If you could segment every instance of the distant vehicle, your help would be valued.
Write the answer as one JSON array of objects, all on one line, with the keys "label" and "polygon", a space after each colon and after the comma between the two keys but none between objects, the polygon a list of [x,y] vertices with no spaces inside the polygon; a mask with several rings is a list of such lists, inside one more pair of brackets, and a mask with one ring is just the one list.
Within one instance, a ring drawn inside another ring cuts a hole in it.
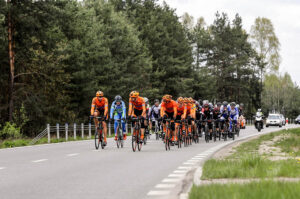
[{"label": "distant vehicle", "polygon": [[282,119],[280,115],[278,114],[269,114],[269,115],[266,121],[266,127],[273,126],[277,126],[282,127],[283,123],[282,125]]},{"label": "distant vehicle", "polygon": [[295,124],[300,124],[300,114],[295,120]]},{"label": "distant vehicle", "polygon": [[280,115],[282,121],[282,125],[285,126],[286,125],[286,121],[285,117],[281,114]]}]

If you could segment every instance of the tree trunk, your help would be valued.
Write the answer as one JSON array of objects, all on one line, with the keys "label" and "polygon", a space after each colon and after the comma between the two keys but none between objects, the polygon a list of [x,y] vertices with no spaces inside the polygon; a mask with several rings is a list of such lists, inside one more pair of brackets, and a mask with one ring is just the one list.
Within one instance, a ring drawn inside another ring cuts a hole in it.
[{"label": "tree trunk", "polygon": [[12,26],[11,9],[10,0],[8,0],[7,3],[9,7],[8,16],[8,43],[9,55],[10,73],[9,92],[9,121],[12,121],[13,117],[14,101],[13,101],[14,83],[14,75],[15,69],[14,62],[14,58],[13,39],[13,30]]}]

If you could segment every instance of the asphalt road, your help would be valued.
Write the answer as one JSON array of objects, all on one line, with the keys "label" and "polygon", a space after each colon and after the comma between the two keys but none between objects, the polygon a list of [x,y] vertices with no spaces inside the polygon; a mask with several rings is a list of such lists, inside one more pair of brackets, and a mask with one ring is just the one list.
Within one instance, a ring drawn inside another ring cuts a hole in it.
[{"label": "asphalt road", "polygon": [[[146,146],[143,147],[141,152],[132,152],[131,145],[131,137],[128,138],[123,149],[118,149],[113,139],[108,139],[108,146],[104,149],[95,150],[93,140],[44,145],[6,149],[0,150],[0,198],[3,199],[42,199],[57,199],[64,198],[81,199],[85,198],[90,199],[130,199],[153,198],[179,198],[179,194],[188,182],[191,182],[191,171],[204,162],[204,160],[221,147],[230,142],[219,141],[215,142],[205,143],[202,137],[200,144],[193,144],[192,146],[180,148],[172,147],[170,151],[165,151],[162,141],[156,141],[153,136]],[[237,140],[253,135],[262,134],[279,130],[278,126],[265,129],[259,134],[253,127],[247,127],[247,129],[241,131],[241,135]],[[290,129],[294,125],[288,125]]]}]

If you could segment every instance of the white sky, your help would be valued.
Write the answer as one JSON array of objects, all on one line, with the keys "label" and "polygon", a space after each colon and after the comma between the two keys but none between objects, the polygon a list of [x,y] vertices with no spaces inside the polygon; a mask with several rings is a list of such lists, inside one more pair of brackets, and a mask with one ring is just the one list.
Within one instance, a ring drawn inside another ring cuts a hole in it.
[{"label": "white sky", "polygon": [[[215,17],[216,11],[228,13],[230,20],[232,20],[237,12],[242,18],[244,27],[249,33],[252,25],[253,25],[256,17],[265,17],[271,20],[275,29],[275,32],[281,44],[281,50],[280,52],[282,60],[280,68],[280,72],[288,72],[291,76],[293,81],[300,85],[300,18],[300,0],[164,0],[171,8],[175,8],[178,16],[182,16],[184,12],[186,12],[193,16],[195,20],[201,16],[204,17],[206,24],[208,25],[212,24]],[[158,0],[161,4],[163,0]]]}]

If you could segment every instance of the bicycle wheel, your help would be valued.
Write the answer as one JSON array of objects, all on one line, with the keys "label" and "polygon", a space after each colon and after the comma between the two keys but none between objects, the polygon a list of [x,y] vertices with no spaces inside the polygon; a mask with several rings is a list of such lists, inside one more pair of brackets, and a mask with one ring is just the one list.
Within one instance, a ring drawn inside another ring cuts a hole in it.
[{"label": "bicycle wheel", "polygon": [[181,137],[180,128],[178,128],[177,136],[178,148],[181,148]]},{"label": "bicycle wheel", "polygon": [[[141,138],[141,129],[139,129],[138,132],[137,140],[138,150],[141,151],[142,146],[142,142],[140,142]],[[144,136],[145,138],[145,135]]]},{"label": "bicycle wheel", "polygon": [[117,148],[121,147],[120,146],[120,136],[119,127],[117,127],[117,141],[116,139]]},{"label": "bicycle wheel", "polygon": [[137,138],[135,130],[136,131],[135,129],[132,136],[132,148],[133,152],[135,152],[137,147]]},{"label": "bicycle wheel", "polygon": [[144,135],[144,137],[143,142],[145,146],[147,143],[147,138],[148,140],[147,136],[149,135]]},{"label": "bicycle wheel", "polygon": [[206,143],[208,143],[210,138],[208,131],[208,127],[206,124],[205,129],[205,139]]},{"label": "bicycle wheel", "polygon": [[104,139],[102,130],[100,130],[100,139],[101,147],[103,150],[105,146],[104,145]]},{"label": "bicycle wheel", "polygon": [[95,147],[98,151],[99,148],[100,142],[100,137],[98,132],[96,129],[95,136]]}]

